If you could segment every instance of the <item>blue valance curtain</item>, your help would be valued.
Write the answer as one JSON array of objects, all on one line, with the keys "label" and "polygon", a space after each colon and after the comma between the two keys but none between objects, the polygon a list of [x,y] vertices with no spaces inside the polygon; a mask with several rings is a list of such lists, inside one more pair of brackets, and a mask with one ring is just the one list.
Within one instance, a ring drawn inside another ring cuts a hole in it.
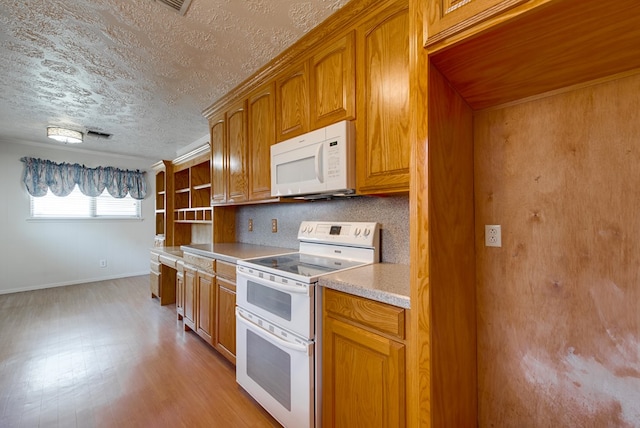
[{"label": "blue valance curtain", "polygon": [[147,190],[143,171],[122,170],[114,167],[104,167],[90,168],[77,164],[63,163],[59,164],[48,160],[24,157],[20,160],[25,163],[23,181],[30,195],[37,197],[46,195],[48,188],[55,196],[66,196],[71,193],[76,183],[84,195],[92,197],[99,196],[106,188],[110,195],[116,198],[123,198],[129,193],[133,199],[143,200],[146,196]]}]

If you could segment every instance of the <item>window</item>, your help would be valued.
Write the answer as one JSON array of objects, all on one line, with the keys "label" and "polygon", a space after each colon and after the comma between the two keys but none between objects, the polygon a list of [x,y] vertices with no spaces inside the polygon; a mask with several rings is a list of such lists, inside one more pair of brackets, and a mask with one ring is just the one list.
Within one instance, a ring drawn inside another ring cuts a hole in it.
[{"label": "window", "polygon": [[59,197],[52,194],[50,189],[45,196],[39,197],[30,196],[30,209],[32,218],[80,218],[141,218],[141,201],[134,199],[128,194],[123,198],[114,198],[105,190],[102,194],[97,197],[93,197],[85,196],[76,185],[72,191],[67,197]]}]

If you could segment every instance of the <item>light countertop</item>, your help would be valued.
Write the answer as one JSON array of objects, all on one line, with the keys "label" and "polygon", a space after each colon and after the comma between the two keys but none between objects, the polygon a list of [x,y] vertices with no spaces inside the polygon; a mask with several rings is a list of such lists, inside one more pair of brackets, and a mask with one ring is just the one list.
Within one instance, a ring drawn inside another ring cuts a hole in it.
[{"label": "light countertop", "polygon": [[386,263],[378,263],[331,274],[324,275],[319,278],[319,285],[328,288],[377,301],[408,309],[410,308],[410,270],[409,265]]},{"label": "light countertop", "polygon": [[242,243],[217,243],[215,244],[198,244],[184,245],[180,247],[181,251],[208,257],[218,259],[232,263],[236,263],[239,259],[246,259],[286,253],[297,252],[297,249],[293,249],[258,245]]},{"label": "light countertop", "polygon": [[[410,274],[408,265],[388,263],[379,263],[321,276],[318,283],[321,286],[377,301],[404,308],[410,308]],[[177,247],[153,247],[150,251],[182,259],[184,252],[235,263],[239,260],[293,252],[297,252],[296,249],[266,246],[242,243],[219,243],[215,244],[194,244]]]}]

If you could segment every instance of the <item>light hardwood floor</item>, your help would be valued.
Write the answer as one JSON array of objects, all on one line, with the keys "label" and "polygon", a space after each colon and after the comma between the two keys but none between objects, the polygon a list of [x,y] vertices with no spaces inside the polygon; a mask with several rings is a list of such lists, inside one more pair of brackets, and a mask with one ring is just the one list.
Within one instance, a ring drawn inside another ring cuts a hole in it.
[{"label": "light hardwood floor", "polygon": [[174,305],[160,306],[158,300],[150,298],[148,276],[135,277],[4,295],[0,295],[0,427],[268,427],[279,427],[278,423],[235,383],[234,367],[192,332],[184,332],[176,317]]}]

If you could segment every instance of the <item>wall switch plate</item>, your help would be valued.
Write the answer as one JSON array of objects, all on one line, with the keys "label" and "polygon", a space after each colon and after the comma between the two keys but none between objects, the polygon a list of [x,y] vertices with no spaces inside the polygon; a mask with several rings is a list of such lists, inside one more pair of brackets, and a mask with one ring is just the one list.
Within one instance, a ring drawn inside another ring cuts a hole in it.
[{"label": "wall switch plate", "polygon": [[501,225],[485,225],[485,247],[502,247],[501,238]]},{"label": "wall switch plate", "polygon": [[100,259],[99,261],[99,265],[101,268],[105,268],[107,267],[107,263],[106,259]]},{"label": "wall switch plate", "polygon": [[276,233],[277,231],[277,219],[272,219],[271,222],[271,229],[272,233]]},{"label": "wall switch plate", "polygon": [[248,221],[248,231],[251,232],[253,231],[253,219],[250,218]]}]

